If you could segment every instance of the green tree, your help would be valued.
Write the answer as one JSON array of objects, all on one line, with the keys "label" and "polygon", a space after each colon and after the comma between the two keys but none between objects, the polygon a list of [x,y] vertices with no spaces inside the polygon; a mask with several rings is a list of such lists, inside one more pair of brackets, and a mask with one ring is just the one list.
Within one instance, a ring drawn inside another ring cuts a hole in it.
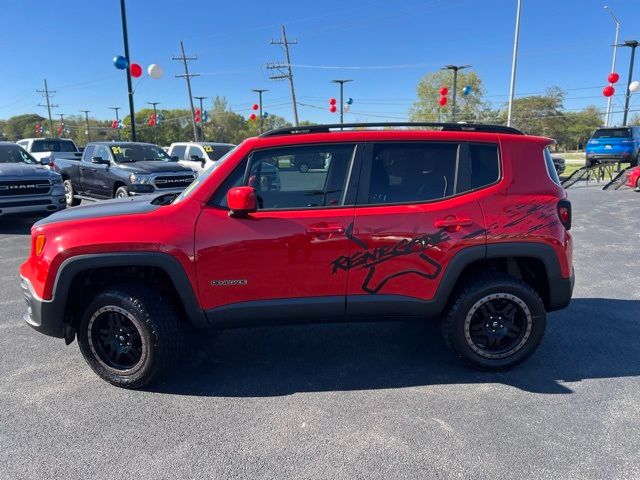
[{"label": "green tree", "polygon": [[[453,75],[451,71],[442,70],[425,75],[419,82],[417,88],[417,99],[410,110],[410,121],[423,121],[427,122],[450,121],[452,117]],[[475,71],[458,71],[456,121],[478,121],[487,108],[483,100],[485,92],[482,81]],[[444,85],[449,89],[448,102],[444,107],[439,105],[440,90]],[[468,84],[471,88],[471,93],[465,96],[462,92]]]},{"label": "green tree", "polygon": [[598,108],[592,105],[578,112],[565,112],[566,134],[564,138],[558,139],[562,146],[568,151],[572,149],[579,150],[583,148],[593,132],[602,125],[602,117]]},{"label": "green tree", "polygon": [[11,141],[16,141],[25,138],[35,137],[35,127],[37,123],[44,124],[45,118],[37,114],[23,114],[9,118],[6,122],[4,130],[5,136]]}]

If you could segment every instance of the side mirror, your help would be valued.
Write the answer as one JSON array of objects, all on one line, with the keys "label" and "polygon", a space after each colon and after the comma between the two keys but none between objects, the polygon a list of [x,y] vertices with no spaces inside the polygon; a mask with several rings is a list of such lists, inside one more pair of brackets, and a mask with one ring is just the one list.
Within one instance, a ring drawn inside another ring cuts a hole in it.
[{"label": "side mirror", "polygon": [[171,155],[171,159],[174,161],[179,161],[180,159],[180,157],[176,155],[172,156]]},{"label": "side mirror", "polygon": [[97,164],[109,165],[110,164],[109,160],[106,160],[101,157],[97,156],[96,157],[92,157],[92,163]]},{"label": "side mirror", "polygon": [[191,161],[199,162],[203,162],[204,160],[204,158],[200,157],[197,155],[191,155],[190,158]]},{"label": "side mirror", "polygon": [[250,213],[257,211],[257,204],[255,190],[254,188],[246,186],[231,188],[227,194],[227,203],[230,211],[229,214],[233,217],[245,217]]},{"label": "side mirror", "polygon": [[40,164],[44,166],[53,166],[54,164],[54,159],[51,155],[51,157],[45,157],[40,159]]}]

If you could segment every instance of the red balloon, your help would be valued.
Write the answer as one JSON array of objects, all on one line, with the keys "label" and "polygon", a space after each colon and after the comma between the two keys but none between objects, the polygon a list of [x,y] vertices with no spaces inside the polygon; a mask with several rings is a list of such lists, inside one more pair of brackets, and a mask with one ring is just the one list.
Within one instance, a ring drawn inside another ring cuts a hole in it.
[{"label": "red balloon", "polygon": [[329,103],[330,105],[335,106],[336,102],[336,99],[334,98],[330,98]]},{"label": "red balloon", "polygon": [[256,114],[252,113],[250,116],[250,120],[252,120],[252,121],[256,119],[257,118]]},{"label": "red balloon", "polygon": [[130,65],[130,73],[132,77],[137,78],[141,76],[142,74],[142,69],[140,65],[135,63],[134,63]]},{"label": "red balloon", "polygon": [[331,113],[335,113],[337,110],[337,108],[335,104],[331,104],[333,105],[330,105],[329,109]]},{"label": "red balloon", "polygon": [[252,107],[253,110],[257,110],[259,109],[259,105],[257,104],[253,104]]},{"label": "red balloon", "polygon": [[447,103],[447,97],[445,96],[441,96],[438,101],[439,105],[441,106],[445,106]]},{"label": "red balloon", "polygon": [[604,88],[602,92],[605,97],[610,97],[614,95],[615,91],[614,87],[610,85]]},{"label": "red balloon", "polygon": [[618,73],[614,72],[613,72],[608,75],[608,79],[609,83],[616,83],[619,81],[620,77]]},{"label": "red balloon", "polygon": [[448,88],[444,86],[440,88],[440,95],[445,96],[448,94]]}]

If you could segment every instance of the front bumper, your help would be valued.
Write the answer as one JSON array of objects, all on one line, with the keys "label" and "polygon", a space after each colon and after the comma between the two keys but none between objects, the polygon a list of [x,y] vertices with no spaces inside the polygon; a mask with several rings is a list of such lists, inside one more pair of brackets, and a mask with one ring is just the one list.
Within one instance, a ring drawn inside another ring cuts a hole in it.
[{"label": "front bumper", "polygon": [[37,214],[40,213],[51,213],[62,210],[66,208],[66,199],[64,195],[31,196],[22,198],[18,197],[5,198],[0,201],[0,216],[11,215]]},{"label": "front bumper", "polygon": [[55,299],[49,300],[44,300],[37,296],[30,281],[22,276],[21,289],[27,305],[27,310],[23,317],[24,321],[37,331],[46,335],[58,338],[65,338],[64,325],[64,315],[63,310]]}]

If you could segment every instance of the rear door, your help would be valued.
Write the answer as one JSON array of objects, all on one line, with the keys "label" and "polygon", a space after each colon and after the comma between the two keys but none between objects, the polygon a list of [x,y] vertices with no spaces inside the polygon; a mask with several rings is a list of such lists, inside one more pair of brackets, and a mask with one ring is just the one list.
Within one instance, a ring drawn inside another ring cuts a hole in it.
[{"label": "rear door", "polygon": [[[471,164],[468,144],[451,142],[391,142],[368,144],[366,148],[354,220],[347,233],[353,243],[350,255],[334,262],[334,270],[348,271],[347,312],[354,315],[385,314],[419,314],[425,311],[428,302],[433,299],[444,271],[452,257],[466,247],[477,246],[482,251],[485,243],[484,222],[482,212],[471,186]],[[493,150],[497,157],[497,145],[493,145]]]}]

